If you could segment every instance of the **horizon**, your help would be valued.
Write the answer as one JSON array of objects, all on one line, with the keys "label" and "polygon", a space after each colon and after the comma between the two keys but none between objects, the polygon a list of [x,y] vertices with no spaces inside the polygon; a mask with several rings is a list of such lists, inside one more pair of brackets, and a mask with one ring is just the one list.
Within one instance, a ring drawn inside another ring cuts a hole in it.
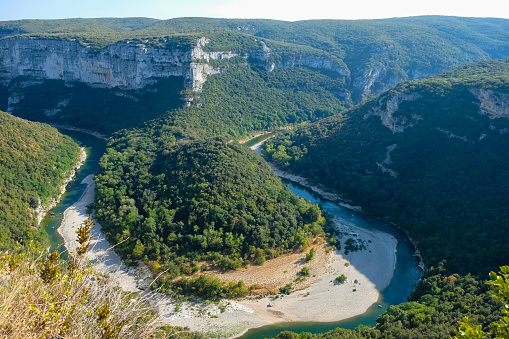
[{"label": "horizon", "polygon": [[142,3],[136,0],[111,0],[107,2],[100,0],[89,0],[85,9],[78,3],[60,0],[48,0],[43,3],[36,0],[4,0],[0,14],[0,21],[33,20],[52,20],[81,18],[86,19],[109,18],[127,18],[140,17],[161,20],[185,18],[264,19],[286,21],[290,22],[312,20],[370,20],[425,16],[444,16],[478,18],[490,18],[509,19],[509,3],[501,4],[499,0],[486,0],[481,5],[461,2],[457,0],[445,2],[438,0],[430,0],[418,6],[399,0],[389,0],[383,3],[373,0],[362,0],[355,3],[345,3],[329,0],[315,0],[312,5],[304,1],[297,1],[281,0],[277,2],[270,0],[259,0],[256,4],[249,0],[189,0],[185,2],[173,0],[146,0]]},{"label": "horizon", "polygon": [[499,17],[462,16],[433,14],[425,14],[423,15],[417,15],[399,16],[379,18],[374,18],[342,19],[330,19],[332,18],[316,19],[312,18],[310,19],[290,20],[267,18],[257,17],[249,18],[227,17],[218,17],[196,16],[184,16],[165,19],[143,16],[128,16],[120,17],[106,16],[98,17],[76,17],[54,18],[46,18],[42,19],[38,18],[29,18],[6,20],[0,20],[0,22],[30,21],[38,21],[36,20],[45,21],[72,20],[81,19],[85,20],[104,19],[131,19],[133,18],[148,19],[160,21],[165,21],[183,19],[215,19],[222,20],[220,19],[235,20],[267,20],[287,22],[292,22],[315,21],[319,20],[328,21],[354,21],[377,20],[385,20],[420,17],[443,17],[460,18],[483,19],[494,19],[509,20],[509,18]]}]

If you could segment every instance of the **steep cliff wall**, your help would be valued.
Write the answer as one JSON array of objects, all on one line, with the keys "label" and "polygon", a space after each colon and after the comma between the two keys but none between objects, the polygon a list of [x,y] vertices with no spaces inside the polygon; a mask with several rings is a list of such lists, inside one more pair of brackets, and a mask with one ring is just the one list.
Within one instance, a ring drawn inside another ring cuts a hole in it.
[{"label": "steep cliff wall", "polygon": [[189,80],[193,73],[190,66],[192,60],[190,51],[172,50],[161,48],[149,48],[127,41],[114,44],[99,51],[95,51],[76,42],[61,40],[18,38],[9,38],[0,41],[0,82],[7,85],[12,78],[23,77],[39,80],[54,79],[69,81],[78,81],[98,87],[120,87],[128,89],[140,88],[150,83],[157,77],[182,76]]},{"label": "steep cliff wall", "polygon": [[[228,59],[239,55],[231,51],[219,52],[221,51],[205,52],[202,47],[210,41],[206,38],[199,39],[195,47],[189,50],[173,49],[164,41],[161,47],[149,47],[138,42],[128,41],[119,42],[96,51],[75,41],[59,40],[19,37],[0,39],[0,83],[7,86],[12,79],[24,77],[32,81],[51,79],[63,80],[69,82],[76,81],[85,83],[95,87],[117,87],[127,89],[138,89],[154,82],[158,78],[174,76],[184,77],[186,86],[196,91],[200,91],[208,75],[219,73],[225,69],[216,68],[207,63],[211,60],[219,60]],[[336,61],[325,57],[298,54],[279,64],[270,64],[269,69],[299,66],[306,66],[314,68],[325,68],[345,76],[349,75],[348,70]],[[252,58],[265,61],[270,53],[264,50],[263,54],[242,56],[247,59]]]}]

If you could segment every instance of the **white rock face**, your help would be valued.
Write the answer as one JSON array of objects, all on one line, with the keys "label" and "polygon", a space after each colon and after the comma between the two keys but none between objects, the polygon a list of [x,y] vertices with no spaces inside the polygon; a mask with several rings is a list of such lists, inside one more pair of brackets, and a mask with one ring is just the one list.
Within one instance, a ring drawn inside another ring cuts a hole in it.
[{"label": "white rock face", "polygon": [[[125,89],[138,89],[154,82],[159,78],[164,78],[173,76],[184,77],[186,86],[196,91],[200,91],[208,75],[222,72],[225,70],[215,68],[206,63],[211,60],[228,59],[239,55],[232,52],[205,52],[202,47],[211,40],[204,38],[199,39],[196,46],[189,50],[172,49],[170,44],[163,43],[163,47],[151,47],[130,41],[119,42],[97,51],[73,41],[34,38],[17,37],[0,40],[0,83],[7,86],[12,79],[25,76],[30,82],[51,79],[82,82],[95,87],[117,87]],[[309,55],[299,55],[283,63],[269,66],[273,68],[283,68],[297,66],[304,66],[329,69],[346,76],[350,73],[336,61],[328,58]],[[263,54],[250,56],[256,59],[265,60],[271,51],[266,47]],[[247,59],[249,56],[241,56]]]},{"label": "white rock face", "polygon": [[152,82],[154,77],[184,76],[189,73],[189,66],[192,61],[190,52],[160,48],[141,48],[134,43],[120,42],[109,46],[97,52],[72,41],[42,39],[12,38],[0,40],[0,81],[6,86],[11,79],[22,76],[40,80],[53,79],[68,81],[78,81],[98,87],[119,87],[129,89],[140,88]]},{"label": "white rock face", "polygon": [[423,117],[413,114],[409,122],[405,117],[395,117],[394,115],[398,110],[401,103],[405,101],[413,101],[422,97],[419,93],[415,92],[411,93],[400,93],[388,98],[385,95],[378,100],[378,105],[365,114],[363,118],[365,120],[372,115],[380,117],[383,125],[390,129],[394,133],[399,132],[403,132],[406,128],[414,126]]},{"label": "white rock face", "polygon": [[470,91],[479,101],[480,109],[480,113],[484,115],[488,115],[490,119],[501,118],[509,118],[509,94],[505,93],[495,92],[493,90],[489,90],[480,88],[471,88]]}]

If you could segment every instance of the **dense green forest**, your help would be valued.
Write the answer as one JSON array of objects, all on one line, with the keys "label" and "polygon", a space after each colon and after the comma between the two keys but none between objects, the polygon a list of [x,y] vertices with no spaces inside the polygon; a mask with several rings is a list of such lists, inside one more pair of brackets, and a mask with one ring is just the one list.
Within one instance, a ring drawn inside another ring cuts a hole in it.
[{"label": "dense green forest", "polygon": [[38,225],[34,211],[38,207],[40,202],[47,204],[50,198],[56,198],[60,192],[59,189],[63,182],[79,159],[79,149],[72,139],[59,133],[56,129],[39,123],[30,122],[0,111],[0,249],[5,250],[12,248],[16,242],[22,242],[44,239],[43,230],[38,229]]},{"label": "dense green forest", "polygon": [[312,238],[322,233],[321,214],[318,207],[298,198],[284,186],[259,155],[255,154],[245,147],[225,138],[210,138],[203,140],[188,140],[166,130],[159,137],[153,138],[126,134],[113,140],[101,161],[101,174],[97,177],[96,214],[111,241],[119,244],[119,252],[129,262],[144,259],[159,271],[167,270],[171,277],[194,273],[202,268],[197,263],[205,261],[224,269],[235,269],[250,263],[261,264],[267,259],[295,249],[306,249]]},{"label": "dense green forest", "polygon": [[[502,265],[509,256],[507,225],[509,197],[508,121],[506,112],[509,87],[509,59],[497,61],[489,61],[462,67],[436,77],[403,83],[383,95],[349,111],[287,132],[267,142],[264,149],[269,158],[284,168],[303,175],[343,194],[347,198],[360,205],[369,213],[393,221],[409,233],[416,241],[428,265],[436,265],[442,260],[446,260],[446,267],[450,272],[484,274]],[[491,94],[482,107],[494,105],[500,116],[481,114],[479,98],[473,94],[481,90]],[[380,115],[384,116],[385,126],[381,121]]]},{"label": "dense green forest", "polygon": [[[63,81],[55,80],[46,81],[42,84],[27,87],[21,92],[25,99],[21,101],[15,115],[26,119],[57,124],[76,126],[108,135],[123,128],[130,128],[142,126],[147,122],[160,117],[170,110],[180,108],[182,104],[180,93],[184,88],[182,77],[173,77],[159,81],[157,85],[148,86],[138,91],[128,91],[119,95],[118,89],[93,88],[84,84],[76,82],[71,86],[67,86]],[[59,108],[60,112],[53,115],[45,113],[54,109],[61,102],[67,103]]]},{"label": "dense green forest", "polygon": [[[228,72],[212,76],[207,80],[201,93],[191,93],[183,87],[183,79],[179,77],[165,79],[139,90],[124,91],[120,96],[117,89],[92,88],[84,84],[75,83],[70,87],[60,80],[53,80],[22,89],[20,93],[26,98],[17,105],[16,115],[27,119],[75,126],[103,133],[107,135],[124,128],[143,127],[146,123],[156,124],[161,122],[206,135],[228,134],[237,138],[257,131],[275,128],[306,121],[314,121],[333,114],[352,105],[338,89],[344,86],[345,78],[333,72],[318,71],[303,67],[296,67],[268,72],[260,68],[248,65],[240,65],[233,61],[225,61],[223,66],[228,68]],[[193,103],[190,107],[183,107],[182,96],[190,96],[194,98]],[[59,102],[66,102],[57,115],[49,115],[46,113],[58,106]]]}]

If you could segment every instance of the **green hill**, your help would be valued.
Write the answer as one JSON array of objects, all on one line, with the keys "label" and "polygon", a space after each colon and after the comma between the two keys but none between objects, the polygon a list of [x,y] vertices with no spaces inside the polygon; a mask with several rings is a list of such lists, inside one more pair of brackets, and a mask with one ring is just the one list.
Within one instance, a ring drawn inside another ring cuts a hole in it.
[{"label": "green hill", "polygon": [[368,213],[389,219],[407,231],[417,243],[428,265],[436,265],[442,260],[446,260],[446,267],[452,272],[484,274],[504,264],[509,257],[507,229],[509,194],[509,166],[508,151],[509,59],[490,61],[461,67],[435,77],[403,83],[378,97],[344,113],[289,132],[266,143],[265,152],[282,167],[301,174],[323,184],[363,207]]},{"label": "green hill", "polygon": [[101,173],[97,178],[96,215],[113,244],[121,242],[119,251],[128,262],[145,258],[161,271],[166,270],[174,277],[200,269],[196,262],[206,260],[224,269],[234,269],[251,262],[273,257],[300,247],[305,248],[311,238],[321,233],[320,214],[318,207],[299,199],[284,186],[259,155],[231,140],[220,138],[186,140],[177,131],[164,128],[151,136],[127,132],[122,137],[118,135],[101,161]]},{"label": "green hill", "polygon": [[15,242],[44,239],[38,227],[35,210],[40,204],[48,204],[50,199],[55,198],[60,194],[60,186],[78,161],[79,155],[79,148],[70,138],[61,134],[55,129],[44,124],[30,122],[10,115],[0,111],[0,249],[5,250],[11,248]]}]

